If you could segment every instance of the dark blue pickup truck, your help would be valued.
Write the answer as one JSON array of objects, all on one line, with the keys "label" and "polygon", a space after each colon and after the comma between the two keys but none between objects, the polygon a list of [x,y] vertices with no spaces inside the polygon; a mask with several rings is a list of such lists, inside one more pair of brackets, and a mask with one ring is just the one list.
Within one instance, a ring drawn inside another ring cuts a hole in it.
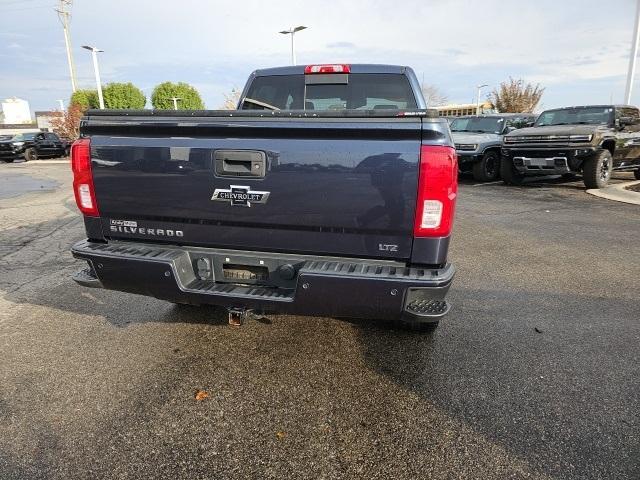
[{"label": "dark blue pickup truck", "polygon": [[457,161],[447,121],[426,109],[414,72],[407,67],[378,65],[340,65],[297,66],[259,70],[252,74],[240,98],[238,111],[134,111],[90,110],[81,122],[81,138],[71,147],[75,197],[85,223],[87,239],[72,246],[73,255],[89,264],[73,277],[79,284],[152,296],[177,303],[222,305],[229,309],[231,322],[251,311],[393,320],[417,328],[433,328],[450,307],[444,298],[453,280],[454,268],[447,260],[457,192]]}]

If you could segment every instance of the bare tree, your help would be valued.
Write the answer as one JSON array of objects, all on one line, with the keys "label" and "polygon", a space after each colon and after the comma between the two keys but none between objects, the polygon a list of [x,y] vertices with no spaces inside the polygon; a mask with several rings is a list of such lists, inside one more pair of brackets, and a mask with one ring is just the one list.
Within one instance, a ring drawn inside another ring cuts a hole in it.
[{"label": "bare tree", "polygon": [[79,136],[80,121],[83,115],[85,110],[81,105],[75,104],[71,104],[65,112],[60,112],[60,115],[52,119],[51,122],[54,132],[60,136],[72,141],[76,140]]},{"label": "bare tree", "polygon": [[441,92],[439,88],[433,85],[429,84],[423,84],[421,87],[422,92],[427,105],[427,107],[432,107],[444,105],[448,103],[448,98],[445,94]]},{"label": "bare tree", "polygon": [[223,104],[220,107],[221,110],[236,110],[240,96],[241,92],[234,87],[229,94],[224,94],[225,99]]},{"label": "bare tree", "polygon": [[489,96],[490,99],[495,106],[498,112],[505,113],[532,113],[538,105],[545,89],[538,84],[527,83],[522,79],[514,79],[510,77],[509,80],[501,83],[498,89],[493,91]]}]

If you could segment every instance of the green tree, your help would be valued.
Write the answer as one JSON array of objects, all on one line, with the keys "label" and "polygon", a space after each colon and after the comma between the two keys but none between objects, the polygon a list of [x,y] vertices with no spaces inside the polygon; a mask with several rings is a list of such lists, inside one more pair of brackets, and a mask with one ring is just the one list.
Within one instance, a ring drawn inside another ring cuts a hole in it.
[{"label": "green tree", "polygon": [[103,89],[103,95],[105,108],[112,109],[144,109],[146,102],[146,98],[142,91],[129,82],[130,83],[108,83]]},{"label": "green tree", "polygon": [[98,96],[96,90],[86,89],[81,89],[73,93],[70,98],[69,105],[75,105],[80,107],[84,110],[91,108],[99,108],[99,101]]},{"label": "green tree", "polygon": [[151,103],[155,109],[174,109],[173,97],[178,97],[177,104],[178,109],[183,109],[187,110],[191,109],[198,110],[205,109],[204,104],[198,91],[192,86],[186,83],[182,82],[175,83],[171,82],[163,82],[154,88],[151,98]]}]

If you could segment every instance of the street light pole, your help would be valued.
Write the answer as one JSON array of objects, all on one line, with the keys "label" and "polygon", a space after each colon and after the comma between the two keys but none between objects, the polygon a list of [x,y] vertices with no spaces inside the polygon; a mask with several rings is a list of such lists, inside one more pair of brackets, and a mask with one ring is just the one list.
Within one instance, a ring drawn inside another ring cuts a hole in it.
[{"label": "street light pole", "polygon": [[171,97],[171,99],[173,102],[174,106],[174,110],[178,110],[177,101],[182,99],[179,97]]},{"label": "street light pole", "polygon": [[284,30],[279,32],[281,34],[287,35],[291,35],[291,61],[292,65],[296,65],[295,47],[294,40],[294,36],[296,32],[309,28],[305,26],[299,26],[297,27],[292,27],[288,30]]},{"label": "street light pole", "polygon": [[81,47],[92,52],[92,56],[95,76],[97,87],[98,96],[100,109],[105,109],[101,84],[97,55],[98,52],[104,52],[104,51],[91,46],[85,45]]},{"label": "street light pole", "polygon": [[479,115],[480,113],[480,95],[481,89],[488,86],[487,84],[477,85],[476,107],[476,115]]},{"label": "street light pole", "polygon": [[631,95],[634,77],[635,75],[636,61],[638,50],[638,46],[640,38],[640,0],[637,0],[633,41],[629,62],[629,66],[625,94],[625,104],[631,104]]},{"label": "street light pole", "polygon": [[58,16],[63,28],[64,37],[71,83],[73,93],[76,91],[76,74],[71,45],[69,30],[70,9],[72,5],[72,0],[60,0],[59,8],[54,10],[58,13]]}]

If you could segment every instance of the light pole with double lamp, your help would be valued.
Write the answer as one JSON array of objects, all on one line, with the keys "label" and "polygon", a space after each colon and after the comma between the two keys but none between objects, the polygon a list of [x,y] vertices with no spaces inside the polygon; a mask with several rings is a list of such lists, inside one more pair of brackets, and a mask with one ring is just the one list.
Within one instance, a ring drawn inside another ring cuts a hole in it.
[{"label": "light pole with double lamp", "polygon": [[479,115],[480,113],[480,93],[482,88],[487,87],[488,87],[488,84],[477,85],[476,108],[476,115]]},{"label": "light pole with double lamp", "polygon": [[296,61],[294,41],[294,37],[296,32],[309,28],[305,26],[298,26],[296,27],[292,27],[287,30],[280,31],[279,33],[285,35],[291,35],[291,61],[292,65],[296,65]]},{"label": "light pole with double lamp", "polygon": [[101,84],[98,62],[97,57],[97,53],[105,51],[91,46],[85,45],[81,47],[92,52],[92,56],[94,69],[97,87],[98,96],[100,109],[105,109],[104,103]]},{"label": "light pole with double lamp", "polygon": [[179,100],[183,100],[179,97],[173,97],[169,98],[173,101],[174,109],[174,110],[178,110],[178,106],[177,101]]}]

